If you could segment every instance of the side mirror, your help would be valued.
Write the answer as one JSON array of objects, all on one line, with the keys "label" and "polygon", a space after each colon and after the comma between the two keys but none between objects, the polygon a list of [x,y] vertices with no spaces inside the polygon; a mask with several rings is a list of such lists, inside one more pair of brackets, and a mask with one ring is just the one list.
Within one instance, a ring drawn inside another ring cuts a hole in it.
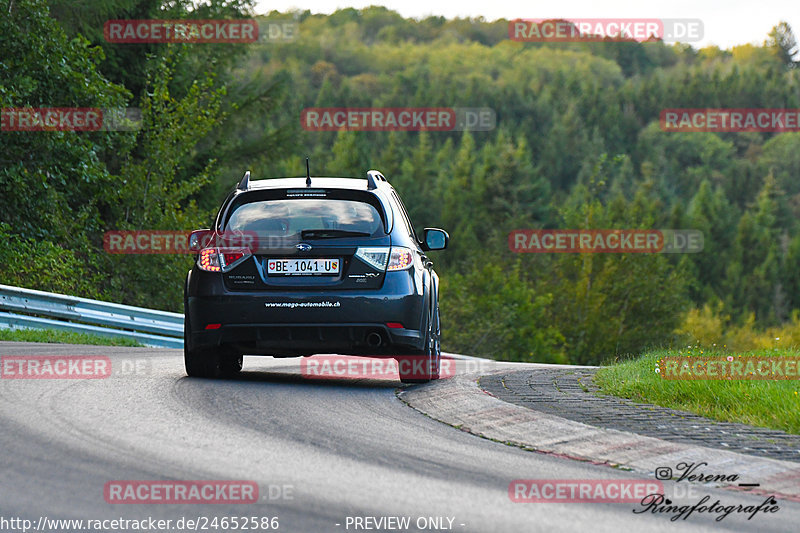
[{"label": "side mirror", "polygon": [[435,228],[425,228],[423,232],[423,250],[441,250],[446,248],[449,240],[449,236],[447,232],[443,230]]},{"label": "side mirror", "polygon": [[193,230],[190,234],[188,242],[188,248],[190,252],[197,253],[203,248],[207,246],[213,236],[212,230],[208,229]]}]

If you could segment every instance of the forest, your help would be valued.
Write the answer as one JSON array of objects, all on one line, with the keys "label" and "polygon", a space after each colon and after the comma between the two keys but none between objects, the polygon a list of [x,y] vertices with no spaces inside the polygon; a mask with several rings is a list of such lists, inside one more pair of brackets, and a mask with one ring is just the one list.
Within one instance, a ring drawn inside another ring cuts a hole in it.
[{"label": "forest", "polygon": [[[441,281],[443,350],[507,360],[593,364],[636,355],[649,348],[700,342],[744,347],[794,331],[800,344],[800,132],[664,132],[658,118],[668,108],[800,108],[800,56],[791,27],[779,20],[760,45],[744,44],[729,49],[613,39],[570,43],[515,42],[508,38],[508,20],[407,18],[384,8],[342,9],[327,16],[303,12],[256,14],[250,0],[95,0],[0,0],[0,108],[40,107],[131,108],[141,109],[141,127],[130,131],[0,131],[0,283],[173,311],[182,310],[183,281],[193,259],[187,255],[121,255],[104,253],[103,234],[111,230],[189,230],[208,227],[220,202],[248,169],[254,179],[305,175],[305,157],[309,157],[312,175],[363,177],[368,169],[379,169],[402,196],[416,227],[442,227],[450,233],[450,248],[431,254]],[[690,254],[518,254],[509,250],[508,234],[516,229],[666,228],[702,231],[704,251]],[[309,131],[301,125],[302,110],[317,107],[491,108],[497,125],[489,131]],[[206,19],[255,18],[262,28],[271,23],[296,26],[290,38],[245,43],[107,43],[103,23],[113,19]]]}]

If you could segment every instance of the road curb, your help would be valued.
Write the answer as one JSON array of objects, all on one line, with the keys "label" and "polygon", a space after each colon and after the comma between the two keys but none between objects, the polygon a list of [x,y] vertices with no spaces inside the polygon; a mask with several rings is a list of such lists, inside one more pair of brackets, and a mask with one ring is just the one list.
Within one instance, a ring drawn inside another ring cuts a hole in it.
[{"label": "road curb", "polygon": [[[403,389],[398,395],[400,399],[416,410],[434,419],[475,435],[537,451],[611,466],[627,468],[653,476],[657,468],[682,463],[708,463],[701,470],[706,474],[738,475],[738,481],[715,483],[716,486],[737,490],[744,490],[738,483],[759,483],[759,487],[747,491],[763,494],[771,494],[795,501],[800,501],[800,467],[797,463],[753,456],[722,450],[673,442],[622,431],[595,427],[499,400],[482,390],[477,383],[482,374],[461,374],[448,379]],[[499,370],[489,374],[503,373]]]}]

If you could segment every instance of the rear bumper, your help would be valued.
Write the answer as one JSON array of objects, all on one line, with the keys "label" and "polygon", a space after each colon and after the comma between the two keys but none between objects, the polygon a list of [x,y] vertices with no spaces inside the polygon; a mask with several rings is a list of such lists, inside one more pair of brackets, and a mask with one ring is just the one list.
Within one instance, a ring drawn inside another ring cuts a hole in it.
[{"label": "rear bumper", "polygon": [[[387,276],[381,289],[366,291],[280,291],[234,292],[227,290],[213,273],[193,271],[187,281],[186,314],[192,346],[230,346],[244,354],[289,356],[322,353],[337,353],[345,355],[399,355],[413,353],[424,348],[424,296],[409,273]],[[381,337],[381,344],[376,347],[372,333]],[[402,328],[388,327],[386,323],[400,323]]]},{"label": "rear bumper", "polygon": [[[346,355],[364,355],[385,356],[409,354],[421,350],[424,342],[418,330],[390,328],[380,324],[358,323],[328,325],[312,324],[226,324],[218,329],[196,331],[192,333],[191,343],[195,346],[229,346],[246,355],[266,355],[285,356],[308,355],[320,353],[336,353]],[[381,340],[380,346],[369,342],[371,333],[379,335]]]}]

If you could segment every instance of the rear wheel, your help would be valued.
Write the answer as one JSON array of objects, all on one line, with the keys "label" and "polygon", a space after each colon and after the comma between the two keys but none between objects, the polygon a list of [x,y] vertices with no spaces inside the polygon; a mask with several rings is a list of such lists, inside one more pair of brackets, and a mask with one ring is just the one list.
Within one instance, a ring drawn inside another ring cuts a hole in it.
[{"label": "rear wheel", "polygon": [[432,354],[435,356],[435,362],[434,371],[431,376],[431,380],[438,380],[440,377],[441,363],[441,331],[439,314],[438,303],[434,315],[434,325],[432,329],[431,342],[432,344],[430,349]]},{"label": "rear wheel", "polygon": [[243,356],[223,347],[195,347],[191,341],[188,316],[186,316],[184,326],[184,359],[186,372],[189,377],[211,378],[230,377],[237,375],[242,370]]},{"label": "rear wheel", "polygon": [[191,340],[191,335],[189,323],[189,316],[185,312],[184,319],[184,360],[186,373],[190,377],[205,377],[205,356],[192,346]]},{"label": "rear wheel", "polygon": [[427,329],[425,344],[425,348],[420,355],[408,356],[398,358],[400,380],[404,383],[424,383],[434,380],[439,379],[440,373],[441,352],[440,345],[440,329],[438,305],[437,305],[432,316]]},{"label": "rear wheel", "polygon": [[242,355],[231,350],[225,350],[221,355],[221,363],[220,367],[222,376],[227,377],[233,377],[237,375],[241,372],[243,365],[243,357]]}]

